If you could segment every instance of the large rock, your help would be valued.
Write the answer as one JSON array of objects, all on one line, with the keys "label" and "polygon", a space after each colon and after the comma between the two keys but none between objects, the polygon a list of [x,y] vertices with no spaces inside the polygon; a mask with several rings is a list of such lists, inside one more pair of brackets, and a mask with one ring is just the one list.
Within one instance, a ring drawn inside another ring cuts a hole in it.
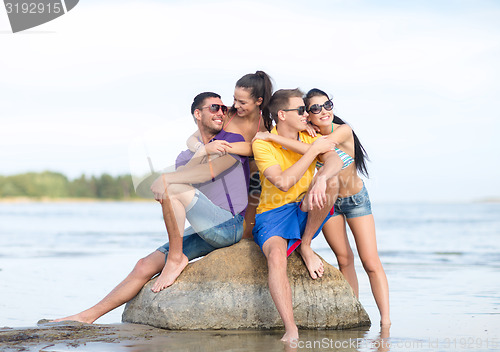
[{"label": "large rock", "polygon": [[[249,240],[242,240],[238,244],[214,251],[202,259],[189,264],[173,285],[156,294],[151,291],[153,280],[146,284],[139,294],[126,305],[122,318],[123,322],[139,323],[167,329],[258,329],[281,328],[283,324],[268,290],[268,273],[266,260],[257,244]],[[353,293],[352,289],[337,269],[325,262],[325,271],[323,277],[317,280],[312,280],[300,256],[294,253],[288,258],[288,277],[292,288],[295,322],[301,329],[342,329],[370,325],[369,317]]]}]

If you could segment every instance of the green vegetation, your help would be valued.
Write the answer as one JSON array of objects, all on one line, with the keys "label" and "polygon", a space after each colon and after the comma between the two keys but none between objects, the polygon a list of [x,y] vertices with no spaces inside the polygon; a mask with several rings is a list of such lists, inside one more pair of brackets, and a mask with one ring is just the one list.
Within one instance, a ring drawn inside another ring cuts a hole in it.
[{"label": "green vegetation", "polygon": [[39,173],[28,173],[9,176],[0,176],[0,198],[13,197],[28,197],[39,198],[43,197],[54,198],[86,198],[109,199],[131,199],[138,198],[134,190],[132,180],[130,175],[126,175],[114,177],[107,174],[103,174],[98,177],[94,176],[88,177],[84,175],[74,180],[70,180],[64,175],[60,173],[46,171]]}]

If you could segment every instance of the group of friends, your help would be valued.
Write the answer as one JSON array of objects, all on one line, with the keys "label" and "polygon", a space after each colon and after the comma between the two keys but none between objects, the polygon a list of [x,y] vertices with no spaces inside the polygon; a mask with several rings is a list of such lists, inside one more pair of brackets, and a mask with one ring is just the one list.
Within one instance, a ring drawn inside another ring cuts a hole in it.
[{"label": "group of friends", "polygon": [[[149,255],[139,260],[130,274],[96,305],[75,315],[55,320],[60,321],[70,320],[91,323],[103,315],[129,301],[157,274],[152,290],[157,293],[173,284],[190,260],[203,256],[217,249],[235,244],[243,238],[253,238],[267,259],[269,276],[268,281],[270,293],[285,327],[284,341],[292,341],[299,337],[293,315],[292,294],[287,275],[287,257],[295,250],[300,254],[312,279],[319,280],[324,272],[323,261],[311,250],[311,242],[321,231],[336,256],[339,268],[357,297],[359,293],[353,253],[347,237],[346,223],[351,229],[362,264],[369,277],[371,288],[380,313],[381,326],[390,326],[388,282],[377,251],[375,226],[368,194],[360,174],[368,176],[366,164],[367,155],[357,136],[345,122],[333,113],[333,102],[325,91],[314,88],[305,94],[298,89],[281,89],[274,92],[270,77],[261,70],[238,79],[235,87],[233,105],[229,108],[223,104],[220,95],[212,92],[199,93],[193,100],[191,114],[198,128],[187,141],[188,149],[178,154],[175,172],[161,174],[151,185],[151,190],[161,206],[169,241]],[[191,225],[184,230],[186,218]]]}]

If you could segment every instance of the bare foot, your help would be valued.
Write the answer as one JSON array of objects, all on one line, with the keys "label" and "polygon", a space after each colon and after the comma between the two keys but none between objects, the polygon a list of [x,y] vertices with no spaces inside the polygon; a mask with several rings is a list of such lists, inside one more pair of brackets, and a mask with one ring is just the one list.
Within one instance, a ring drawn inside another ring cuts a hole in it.
[{"label": "bare foot", "polygon": [[80,322],[90,324],[92,324],[95,320],[90,319],[86,317],[81,313],[74,315],[63,318],[58,319],[54,320],[50,320],[50,322],[54,322],[73,321]]},{"label": "bare foot", "polygon": [[296,327],[293,329],[287,330],[281,339],[281,341],[288,343],[298,340],[299,336],[297,327]]},{"label": "bare foot", "polygon": [[301,244],[297,249],[304,261],[312,279],[316,279],[322,277],[324,270],[324,266],[322,261],[313,251],[310,246],[308,246]]},{"label": "bare foot", "polygon": [[172,285],[187,265],[189,260],[186,255],[182,254],[181,261],[175,261],[168,257],[167,256],[167,261],[159,277],[157,278],[155,283],[151,290],[156,293],[157,293],[171,285]]}]

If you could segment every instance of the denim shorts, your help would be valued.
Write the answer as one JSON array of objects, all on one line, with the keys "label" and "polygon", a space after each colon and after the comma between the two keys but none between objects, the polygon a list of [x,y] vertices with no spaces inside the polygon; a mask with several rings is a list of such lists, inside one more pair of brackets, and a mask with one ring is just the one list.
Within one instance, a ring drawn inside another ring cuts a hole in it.
[{"label": "denim shorts", "polygon": [[367,190],[363,182],[363,188],[357,193],[351,196],[345,197],[344,198],[338,197],[334,205],[335,212],[333,216],[344,215],[347,219],[352,218],[359,217],[372,214],[371,208],[371,204]]},{"label": "denim shorts", "polygon": [[[205,255],[218,248],[226,247],[236,243],[242,238],[244,217],[239,214],[233,217],[232,213],[214,204],[202,193],[197,189],[192,201],[186,208],[186,217],[191,225],[185,229],[183,239],[183,253],[191,260]],[[169,244],[167,243],[157,249],[168,256]]]}]

